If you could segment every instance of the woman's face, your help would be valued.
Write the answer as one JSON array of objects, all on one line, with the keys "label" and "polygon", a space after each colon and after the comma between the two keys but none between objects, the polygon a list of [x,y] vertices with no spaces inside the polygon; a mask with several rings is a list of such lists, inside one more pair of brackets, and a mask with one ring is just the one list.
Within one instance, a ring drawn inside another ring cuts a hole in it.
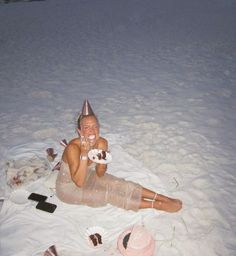
[{"label": "woman's face", "polygon": [[88,117],[83,118],[81,122],[81,129],[79,130],[80,136],[84,136],[85,139],[89,141],[90,145],[91,146],[95,145],[96,142],[99,137],[99,125],[96,118],[92,116],[88,116]]}]

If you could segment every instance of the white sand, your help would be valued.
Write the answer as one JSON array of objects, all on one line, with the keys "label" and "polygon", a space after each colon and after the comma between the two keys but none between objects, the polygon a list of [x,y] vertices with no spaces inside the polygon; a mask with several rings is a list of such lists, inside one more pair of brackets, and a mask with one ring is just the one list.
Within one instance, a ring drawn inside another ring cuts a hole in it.
[{"label": "white sand", "polygon": [[[162,180],[169,195],[183,199],[184,205],[182,212],[175,214],[164,214],[153,223],[145,223],[148,228],[156,231],[158,243],[158,255],[209,255],[236,255],[236,220],[235,215],[236,177],[235,173],[236,161],[236,88],[236,31],[235,0],[163,1],[120,0],[78,1],[48,0],[43,2],[0,4],[0,125],[1,141],[0,145],[1,167],[5,161],[5,154],[10,147],[30,142],[42,142],[49,138],[56,142],[64,138],[69,140],[75,136],[75,120],[84,98],[88,97],[101,122],[101,133],[120,145],[132,156],[141,162]],[[4,184],[3,174],[0,183]]]}]

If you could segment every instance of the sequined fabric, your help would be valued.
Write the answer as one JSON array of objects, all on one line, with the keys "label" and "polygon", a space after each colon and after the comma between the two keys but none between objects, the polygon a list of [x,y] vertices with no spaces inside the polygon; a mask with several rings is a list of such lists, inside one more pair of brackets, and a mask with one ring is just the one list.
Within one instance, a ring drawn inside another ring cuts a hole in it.
[{"label": "sequined fabric", "polygon": [[93,207],[100,207],[109,204],[128,210],[138,211],[141,199],[142,187],[138,184],[122,179],[106,173],[104,176],[100,177],[97,176],[95,170],[95,163],[88,167],[88,171],[85,183],[83,187],[79,187],[72,181],[68,164],[62,161],[60,171],[57,178],[56,185],[56,192],[59,199],[66,203],[71,204],[84,204]]}]

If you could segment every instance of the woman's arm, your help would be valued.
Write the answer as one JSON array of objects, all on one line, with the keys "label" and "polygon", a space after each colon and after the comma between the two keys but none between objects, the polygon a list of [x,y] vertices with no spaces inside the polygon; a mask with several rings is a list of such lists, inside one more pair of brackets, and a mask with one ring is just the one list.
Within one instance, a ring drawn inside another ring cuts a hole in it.
[{"label": "woman's arm", "polygon": [[[96,172],[99,177],[103,176],[105,173],[107,169],[107,164],[97,164],[96,167]],[[102,138],[101,138],[98,144],[98,148],[103,150],[106,151],[108,150],[108,143],[106,139]]]},{"label": "woman's arm", "polygon": [[81,154],[83,156],[87,156],[87,152],[83,152],[83,150],[81,150],[77,144],[73,143],[71,144],[69,144],[65,150],[65,154],[69,167],[71,175],[71,177],[73,181],[78,187],[82,187],[86,178],[87,172],[87,165],[88,159],[82,160],[80,158]]}]

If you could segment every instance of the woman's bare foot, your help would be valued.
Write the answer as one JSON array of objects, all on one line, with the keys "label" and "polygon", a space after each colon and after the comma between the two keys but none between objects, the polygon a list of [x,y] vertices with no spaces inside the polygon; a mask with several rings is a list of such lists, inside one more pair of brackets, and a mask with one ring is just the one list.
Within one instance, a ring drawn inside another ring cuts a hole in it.
[{"label": "woman's bare foot", "polygon": [[162,210],[168,212],[178,212],[182,207],[182,201],[181,201],[177,199],[172,199],[168,198],[168,200],[162,201],[158,200],[154,202],[153,203],[153,208],[157,209],[158,210]]}]

